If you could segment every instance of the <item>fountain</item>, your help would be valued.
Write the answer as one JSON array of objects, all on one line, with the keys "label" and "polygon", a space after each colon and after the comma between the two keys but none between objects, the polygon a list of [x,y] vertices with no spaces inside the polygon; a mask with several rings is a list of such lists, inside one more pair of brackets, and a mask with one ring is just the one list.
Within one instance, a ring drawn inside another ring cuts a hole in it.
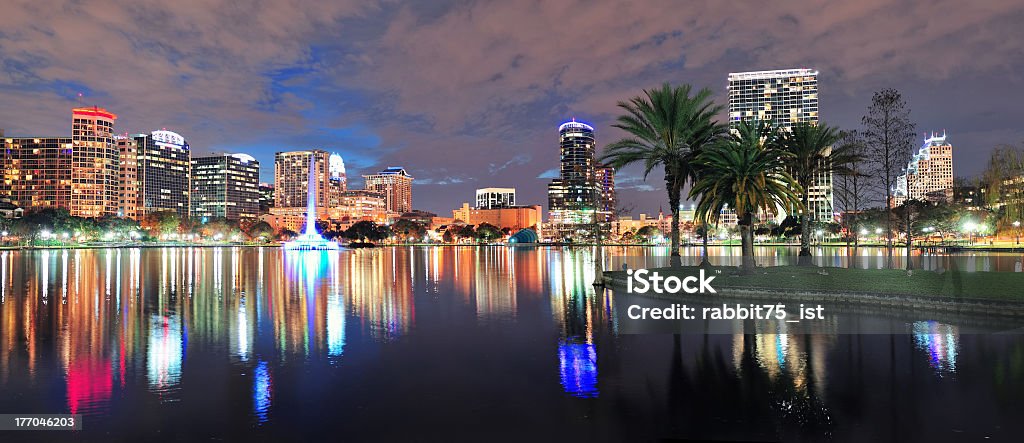
[{"label": "fountain", "polygon": [[309,175],[307,189],[307,202],[306,225],[303,233],[294,240],[285,243],[283,247],[287,250],[335,250],[339,249],[339,245],[332,241],[327,240],[318,233],[316,227],[316,173],[316,159],[315,155],[311,155],[309,170]]}]

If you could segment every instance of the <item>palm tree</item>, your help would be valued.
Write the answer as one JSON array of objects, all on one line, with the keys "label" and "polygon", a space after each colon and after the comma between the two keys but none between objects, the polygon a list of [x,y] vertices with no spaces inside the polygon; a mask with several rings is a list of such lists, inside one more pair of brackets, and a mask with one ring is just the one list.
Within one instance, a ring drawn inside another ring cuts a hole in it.
[{"label": "palm tree", "polygon": [[679,230],[679,209],[682,191],[688,180],[692,182],[696,178],[695,156],[720,136],[725,130],[724,126],[712,120],[724,107],[713,104],[710,89],[704,88],[691,97],[692,86],[685,84],[674,88],[665,82],[660,89],[644,90],[642,95],[617,104],[625,111],[612,126],[623,130],[630,135],[607,146],[599,161],[618,169],[637,162],[644,164],[644,179],[658,166],[664,169],[666,188],[672,213],[671,242],[673,265],[679,264],[680,235]]},{"label": "palm tree", "polygon": [[800,264],[810,265],[811,219],[814,214],[810,214],[809,195],[811,187],[818,181],[818,177],[832,173],[836,164],[845,161],[841,147],[832,148],[840,139],[840,130],[823,123],[817,124],[802,122],[793,126],[787,131],[783,131],[780,142],[782,148],[790,154],[787,160],[787,168],[790,174],[800,186],[802,190],[800,195],[801,207],[801,233]]},{"label": "palm tree", "polygon": [[699,154],[697,158],[702,172],[690,192],[690,198],[699,197],[695,215],[701,219],[717,223],[723,210],[731,207],[739,218],[743,261],[742,272],[751,273],[754,267],[752,227],[754,214],[759,210],[770,216],[776,215],[781,208],[799,207],[800,201],[798,195],[803,191],[786,169],[790,154],[779,148],[777,131],[767,122],[752,122],[746,121],[739,124],[731,134],[712,147]]}]

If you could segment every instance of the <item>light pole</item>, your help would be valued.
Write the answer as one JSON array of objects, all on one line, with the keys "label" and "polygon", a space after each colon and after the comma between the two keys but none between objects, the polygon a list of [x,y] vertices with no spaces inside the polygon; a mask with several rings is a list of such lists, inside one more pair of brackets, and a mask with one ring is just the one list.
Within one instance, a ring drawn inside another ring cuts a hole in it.
[{"label": "light pole", "polygon": [[965,223],[964,228],[968,233],[969,235],[969,245],[973,245],[974,243],[974,232],[978,226],[973,222],[968,221],[970,222]]}]

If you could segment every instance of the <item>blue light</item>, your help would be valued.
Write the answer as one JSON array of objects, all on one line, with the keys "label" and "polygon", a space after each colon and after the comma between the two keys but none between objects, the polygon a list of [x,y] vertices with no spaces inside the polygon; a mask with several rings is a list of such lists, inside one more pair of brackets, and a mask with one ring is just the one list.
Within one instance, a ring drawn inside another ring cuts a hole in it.
[{"label": "blue light", "polygon": [[256,367],[254,375],[253,396],[253,401],[254,413],[259,423],[265,423],[268,419],[268,414],[272,398],[272,378],[266,362],[261,360]]},{"label": "blue light", "polygon": [[559,343],[560,375],[561,383],[565,392],[579,398],[597,398],[599,393],[597,385],[598,378],[597,357],[595,345],[588,343],[574,343],[564,340]]}]

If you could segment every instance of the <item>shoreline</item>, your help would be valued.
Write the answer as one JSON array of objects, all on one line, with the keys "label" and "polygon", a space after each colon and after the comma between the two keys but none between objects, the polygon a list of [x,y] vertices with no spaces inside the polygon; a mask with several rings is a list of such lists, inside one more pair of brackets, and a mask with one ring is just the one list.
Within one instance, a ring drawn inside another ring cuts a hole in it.
[{"label": "shoreline", "polygon": [[[833,290],[755,286],[716,286],[717,294],[700,298],[709,301],[719,298],[734,300],[754,300],[775,302],[779,301],[812,303],[880,309],[895,309],[918,312],[922,311],[949,314],[988,315],[1003,317],[1024,318],[1024,299],[1000,299],[966,296],[921,295],[915,294]],[[605,287],[617,291],[626,291],[627,284],[625,271],[605,271],[601,277]],[[631,294],[663,299],[680,300],[694,296],[686,294]],[[658,268],[659,272],[672,268]]]}]

